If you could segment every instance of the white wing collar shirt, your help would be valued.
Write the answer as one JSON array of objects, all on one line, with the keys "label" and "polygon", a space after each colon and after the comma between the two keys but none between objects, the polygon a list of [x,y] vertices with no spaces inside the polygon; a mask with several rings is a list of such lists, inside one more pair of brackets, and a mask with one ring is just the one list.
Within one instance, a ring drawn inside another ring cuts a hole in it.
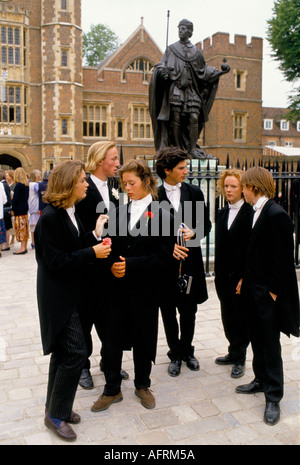
[{"label": "white wing collar shirt", "polygon": [[135,225],[138,221],[144,211],[145,211],[148,206],[152,201],[152,196],[153,195],[149,194],[147,196],[142,199],[136,200],[132,200],[130,207],[130,223],[129,225],[131,231]]},{"label": "white wing collar shirt", "polygon": [[260,215],[263,208],[265,204],[269,199],[269,198],[265,196],[261,196],[253,207],[255,214],[254,212],[253,221],[252,228],[253,228],[257,220]]},{"label": "white wing collar shirt", "polygon": [[99,191],[103,199],[107,209],[109,212],[109,204],[110,202],[109,197],[109,193],[107,181],[103,181],[92,174],[91,173],[91,178],[94,183]]},{"label": "white wing collar shirt", "polygon": [[73,206],[74,207],[70,207],[66,209],[67,212],[73,224],[77,230],[78,232],[78,236],[79,234],[79,229],[78,224],[76,220],[75,213],[75,207]]},{"label": "white wing collar shirt", "polygon": [[231,226],[236,217],[239,212],[240,209],[244,203],[244,199],[242,199],[237,202],[233,204],[228,204],[229,209],[228,222],[227,226],[229,230]]},{"label": "white wing collar shirt", "polygon": [[177,212],[179,209],[181,193],[181,183],[179,183],[174,186],[167,184],[169,183],[164,182],[164,187],[166,191],[166,194],[169,200]]}]

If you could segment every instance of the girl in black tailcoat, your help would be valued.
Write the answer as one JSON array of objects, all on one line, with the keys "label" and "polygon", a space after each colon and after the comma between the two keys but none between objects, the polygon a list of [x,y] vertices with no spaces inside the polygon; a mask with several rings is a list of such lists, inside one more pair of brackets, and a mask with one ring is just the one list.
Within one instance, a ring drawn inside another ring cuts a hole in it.
[{"label": "girl in black tailcoat", "polygon": [[55,167],[50,176],[44,200],[49,204],[44,209],[36,227],[34,235],[36,248],[37,272],[37,295],[43,350],[45,355],[51,354],[46,403],[45,425],[62,438],[68,440],[76,440],[76,434],[68,423],[76,423],[80,422],[80,416],[71,411],[76,392],[81,371],[87,356],[87,351],[78,313],[84,304],[84,297],[89,284],[85,280],[89,266],[101,258],[106,258],[110,252],[110,247],[98,242],[97,236],[101,236],[103,226],[106,216],[101,216],[97,223],[96,232],[86,235],[75,212],[74,204],[85,197],[88,185],[85,179],[84,163],[78,161],[66,161]]},{"label": "girl in black tailcoat", "polygon": [[163,277],[168,263],[172,258],[174,242],[170,233],[163,234],[163,225],[170,227],[170,215],[163,211],[155,201],[156,197],[156,183],[148,165],[140,160],[133,160],[125,165],[119,172],[121,183],[132,202],[117,209],[115,219],[110,218],[108,224],[108,232],[112,240],[111,269],[112,275],[110,308],[107,337],[103,345],[103,353],[106,361],[104,370],[106,381],[104,392],[94,404],[92,408],[94,412],[106,409],[113,403],[122,400],[120,369],[123,350],[133,349],[133,355],[135,375],[134,381],[135,393],[141,400],[142,405],[146,408],[154,408],[155,400],[149,388],[151,384],[150,376],[152,364],[155,360],[157,343],[158,323],[159,293],[163,286]]},{"label": "girl in black tailcoat", "polygon": [[229,343],[228,354],[217,358],[215,363],[223,365],[233,364],[231,375],[234,379],[243,376],[245,367],[246,352],[249,342],[249,338],[246,321],[245,308],[242,296],[237,292],[240,281],[243,275],[243,268],[245,257],[245,253],[252,225],[253,211],[252,207],[244,201],[240,179],[243,172],[236,169],[228,169],[222,172],[218,182],[218,190],[227,199],[228,204],[218,212],[216,222],[215,265],[215,284],[221,307],[221,316],[225,335]]}]

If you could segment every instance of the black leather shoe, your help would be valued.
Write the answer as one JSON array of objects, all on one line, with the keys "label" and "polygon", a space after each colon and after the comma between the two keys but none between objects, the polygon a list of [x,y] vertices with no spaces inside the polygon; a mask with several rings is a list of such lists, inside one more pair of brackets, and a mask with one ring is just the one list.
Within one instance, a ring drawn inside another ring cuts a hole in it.
[{"label": "black leather shoe", "polygon": [[168,370],[168,374],[173,377],[175,377],[179,375],[181,370],[181,360],[172,360],[169,365]]},{"label": "black leather shoe", "polygon": [[245,365],[243,364],[236,364],[232,367],[231,376],[233,378],[240,378],[244,375],[245,371]]},{"label": "black leather shoe", "polygon": [[191,356],[188,356],[183,359],[186,363],[188,368],[193,371],[197,371],[201,368],[200,367],[198,360],[195,357],[190,355]]},{"label": "black leather shoe", "polygon": [[[120,375],[122,379],[123,380],[127,380],[129,379],[129,375],[126,371],[121,369],[120,374]],[[101,360],[99,364],[100,369],[103,373],[104,371],[104,365],[102,359]]]},{"label": "black leather shoe", "polygon": [[126,380],[129,379],[129,375],[126,371],[121,369],[120,373],[122,380]]},{"label": "black leather shoe", "polygon": [[253,380],[252,382],[248,384],[242,385],[236,387],[236,391],[237,393],[246,394],[253,394],[259,392],[263,392],[263,387],[262,383],[256,380]]},{"label": "black leather shoe", "polygon": [[280,419],[280,410],[279,403],[273,402],[266,402],[266,406],[264,414],[264,421],[267,425],[271,425],[272,426],[278,423]]},{"label": "black leather shoe", "polygon": [[234,364],[234,360],[231,358],[229,354],[228,354],[224,356],[221,356],[215,359],[215,363],[217,364],[224,365]]},{"label": "black leather shoe", "polygon": [[89,370],[86,368],[84,368],[81,373],[79,384],[83,389],[89,390],[94,388],[92,377]]}]

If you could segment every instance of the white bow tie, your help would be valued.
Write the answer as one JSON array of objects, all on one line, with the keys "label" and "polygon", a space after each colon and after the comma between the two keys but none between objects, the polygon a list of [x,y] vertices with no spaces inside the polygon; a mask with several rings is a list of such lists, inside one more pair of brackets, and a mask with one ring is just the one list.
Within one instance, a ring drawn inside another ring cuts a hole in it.
[{"label": "white bow tie", "polygon": [[171,192],[176,191],[180,189],[181,185],[179,182],[178,184],[177,184],[174,186],[166,187],[167,191]]},{"label": "white bow tie", "polygon": [[141,199],[137,199],[139,200],[132,200],[131,202],[132,206],[139,207],[143,207],[144,205],[144,204]]}]

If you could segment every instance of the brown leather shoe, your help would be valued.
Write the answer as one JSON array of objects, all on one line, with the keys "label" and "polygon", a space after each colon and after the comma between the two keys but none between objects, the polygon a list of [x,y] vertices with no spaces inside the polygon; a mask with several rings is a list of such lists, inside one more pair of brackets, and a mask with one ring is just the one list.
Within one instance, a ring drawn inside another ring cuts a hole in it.
[{"label": "brown leather shoe", "polygon": [[73,424],[77,424],[80,423],[81,419],[80,415],[73,411],[72,410],[70,418],[68,422],[69,423]]},{"label": "brown leather shoe", "polygon": [[63,420],[58,428],[51,420],[48,415],[45,415],[44,422],[45,426],[50,429],[58,436],[63,439],[70,441],[72,441],[76,440],[77,436],[76,434],[69,424],[64,421]]},{"label": "brown leather shoe", "polygon": [[113,396],[107,396],[103,394],[101,395],[91,408],[91,411],[96,412],[102,411],[105,410],[110,407],[111,404],[119,402],[123,400],[122,392],[120,391],[117,395]]},{"label": "brown leather shoe", "polygon": [[[80,415],[73,411],[72,410],[70,418],[67,422],[67,423],[76,424],[80,423],[81,422],[81,418]],[[47,409],[45,409],[45,414],[47,414]]]},{"label": "brown leather shoe", "polygon": [[155,406],[155,399],[153,395],[150,390],[151,389],[145,388],[141,388],[143,389],[136,389],[135,392],[136,396],[140,398],[141,399],[141,403],[145,408],[149,409],[153,409]]}]

